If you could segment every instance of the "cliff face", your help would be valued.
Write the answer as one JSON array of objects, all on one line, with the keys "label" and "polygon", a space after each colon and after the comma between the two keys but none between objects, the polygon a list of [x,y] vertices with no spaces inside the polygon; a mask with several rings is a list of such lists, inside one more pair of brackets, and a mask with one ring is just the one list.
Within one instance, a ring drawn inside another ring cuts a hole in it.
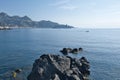
[{"label": "cliff face", "polygon": [[90,67],[89,63],[86,59],[85,57],[79,58],[81,59],[72,58],[68,56],[51,55],[50,55],[51,54],[47,55],[44,55],[40,56],[40,58],[36,60],[35,61],[33,65],[32,71],[31,72],[28,77],[28,80],[86,80],[86,78],[90,73],[89,69]]},{"label": "cliff face", "polygon": [[10,16],[3,12],[1,12],[0,15],[0,26],[4,26],[2,27],[6,26],[13,27],[31,27],[35,28],[33,27],[42,28],[74,28],[72,26],[60,24],[50,21],[44,21],[46,20],[38,21],[34,21],[30,19],[30,18],[26,16],[22,17],[16,16]]}]

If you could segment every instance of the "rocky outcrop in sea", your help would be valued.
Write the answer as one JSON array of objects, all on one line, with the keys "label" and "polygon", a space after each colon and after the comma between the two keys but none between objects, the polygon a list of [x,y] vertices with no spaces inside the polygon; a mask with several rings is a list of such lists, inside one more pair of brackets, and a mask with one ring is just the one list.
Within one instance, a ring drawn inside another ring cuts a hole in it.
[{"label": "rocky outcrop in sea", "polygon": [[31,73],[28,75],[27,79],[30,80],[87,80],[88,76],[90,75],[90,71],[89,70],[90,66],[89,63],[85,57],[83,57],[79,59],[70,57],[71,56],[65,56],[55,55],[49,54],[45,54],[41,56],[40,57],[40,58],[35,60]]},{"label": "rocky outcrop in sea", "polygon": [[72,48],[74,49],[70,48],[64,48],[61,50],[59,51],[65,55],[68,55],[68,53],[76,54],[84,50],[82,49],[84,48],[79,47],[81,48]]}]

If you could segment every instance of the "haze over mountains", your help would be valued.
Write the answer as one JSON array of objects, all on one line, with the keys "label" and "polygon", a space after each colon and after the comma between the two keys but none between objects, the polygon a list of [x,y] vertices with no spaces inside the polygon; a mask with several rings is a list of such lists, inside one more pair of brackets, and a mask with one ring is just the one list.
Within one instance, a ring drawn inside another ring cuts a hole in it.
[{"label": "haze over mountains", "polygon": [[5,27],[5,26],[12,27],[25,27],[40,28],[73,28],[73,26],[66,25],[62,24],[59,24],[55,22],[43,20],[41,21],[34,21],[30,19],[30,18],[26,16],[22,17],[16,16],[10,16],[7,14],[3,12],[1,12],[0,15],[0,26]]}]

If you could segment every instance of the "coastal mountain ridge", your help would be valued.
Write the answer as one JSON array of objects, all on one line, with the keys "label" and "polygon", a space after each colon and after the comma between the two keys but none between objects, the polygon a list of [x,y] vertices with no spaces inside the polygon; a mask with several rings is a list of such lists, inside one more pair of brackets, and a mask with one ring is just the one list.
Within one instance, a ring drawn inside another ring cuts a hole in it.
[{"label": "coastal mountain ridge", "polygon": [[5,26],[10,27],[25,27],[40,28],[73,28],[73,26],[66,25],[57,23],[55,22],[43,20],[39,21],[34,21],[27,16],[19,17],[21,16],[10,16],[7,14],[3,12],[1,12],[0,15],[0,26],[5,27]]}]

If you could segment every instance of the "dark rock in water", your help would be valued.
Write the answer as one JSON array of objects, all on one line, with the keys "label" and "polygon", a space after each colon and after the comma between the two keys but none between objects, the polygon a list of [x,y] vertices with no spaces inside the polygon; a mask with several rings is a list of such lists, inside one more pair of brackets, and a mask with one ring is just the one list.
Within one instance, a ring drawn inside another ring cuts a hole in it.
[{"label": "dark rock in water", "polygon": [[64,49],[59,52],[61,52],[65,55],[66,55],[72,51],[72,49],[70,48],[62,48]]},{"label": "dark rock in water", "polygon": [[62,56],[49,54],[47,55],[48,54],[44,55],[46,54],[42,55],[39,59],[35,60],[34,64],[33,65],[32,71],[31,72],[27,78],[29,80],[85,80],[84,78],[90,74],[89,67],[90,69],[89,63],[85,57],[83,57],[80,59],[73,58],[68,56]]},{"label": "dark rock in water", "polygon": [[81,68],[81,72],[85,75],[90,75],[90,71],[89,70],[90,66],[89,63],[85,57],[82,57],[80,60],[82,64]]},{"label": "dark rock in water", "polygon": [[78,53],[79,51],[79,49],[75,48],[70,52],[73,53]]},{"label": "dark rock in water", "polygon": [[13,72],[19,73],[22,72],[22,69],[17,69]]},{"label": "dark rock in water", "polygon": [[67,48],[62,48],[64,49],[59,51],[61,52],[65,55],[69,55],[67,54],[70,53],[76,54],[80,52],[81,51],[83,51],[83,48],[73,48],[75,49]]},{"label": "dark rock in water", "polygon": [[75,48],[70,52],[73,53],[80,53],[78,52],[83,51],[83,48]]},{"label": "dark rock in water", "polygon": [[83,48],[79,48],[79,51],[83,51]]}]

